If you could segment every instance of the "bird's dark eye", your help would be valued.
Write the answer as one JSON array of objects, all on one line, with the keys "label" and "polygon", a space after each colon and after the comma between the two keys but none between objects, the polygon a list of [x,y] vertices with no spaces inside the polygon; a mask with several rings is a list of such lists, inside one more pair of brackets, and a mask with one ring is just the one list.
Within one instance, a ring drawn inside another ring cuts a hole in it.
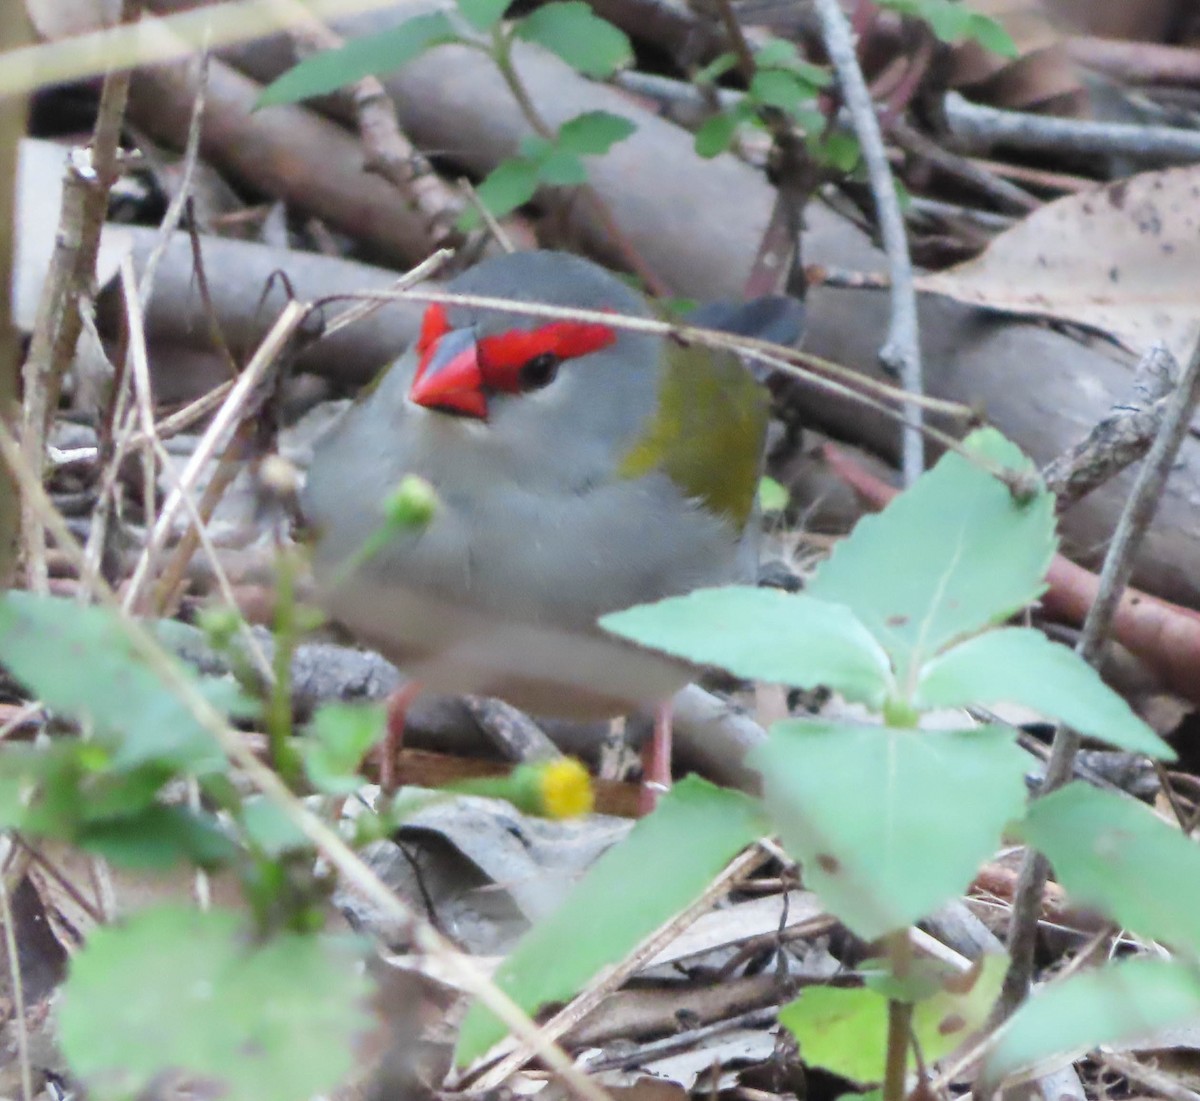
[{"label": "bird's dark eye", "polygon": [[534,390],[542,388],[550,384],[554,379],[561,362],[560,358],[551,353],[542,353],[527,361],[520,369],[519,376],[522,390]]}]

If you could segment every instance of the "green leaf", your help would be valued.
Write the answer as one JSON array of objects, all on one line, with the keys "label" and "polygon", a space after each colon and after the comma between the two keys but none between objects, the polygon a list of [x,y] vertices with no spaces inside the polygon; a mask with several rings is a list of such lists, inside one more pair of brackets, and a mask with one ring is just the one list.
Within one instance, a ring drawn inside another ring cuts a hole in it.
[{"label": "green leaf", "polygon": [[749,86],[749,96],[758,103],[791,111],[812,98],[812,88],[788,71],[780,69],[760,69],[755,75]]},{"label": "green leaf", "polygon": [[631,136],[637,129],[636,124],[626,117],[602,110],[584,112],[563,123],[558,132],[555,144],[558,150],[579,156],[605,154],[615,144]]},{"label": "green leaf", "polygon": [[462,40],[445,13],[437,12],[414,17],[400,25],[377,34],[347,42],[344,46],[318,54],[304,60],[271,83],[260,93],[254,108],[291,103],[330,92],[367,76],[382,76],[396,70],[435,46]]},{"label": "green leaf", "polygon": [[222,766],[224,759],[214,740],[152,670],[133,654],[127,637],[116,617],[103,609],[78,605],[73,601],[9,591],[0,602],[0,662],[52,708],[91,723],[101,744],[111,750],[113,768],[131,769],[148,762],[201,770]]},{"label": "green leaf", "polygon": [[892,687],[886,655],[848,608],[799,594],[746,586],[729,586],[697,591],[600,617],[600,626],[635,642],[698,663],[718,666],[737,676],[781,683],[803,688],[831,686],[851,700],[880,708]]},{"label": "green leaf", "polygon": [[229,911],[163,906],[140,912],[121,924],[96,929],[71,963],[61,1005],[60,1036],[67,1062],[97,1096],[133,1095],[146,1090],[157,1076],[173,1071],[215,1083],[227,1101],[299,1101],[333,1089],[357,1064],[351,1043],[371,1026],[364,1002],[370,989],[353,950],[330,939],[283,934],[258,947],[250,942],[239,915]]},{"label": "green leaf", "polygon": [[[740,850],[761,836],[765,828],[756,803],[742,794],[718,788],[693,776],[672,787],[652,814],[638,821],[627,838],[611,849],[589,871],[558,911],[532,929],[494,975],[494,982],[530,1014],[545,1003],[568,998],[602,967],[618,960],[674,914],[698,897],[724,865]],[[470,1009],[461,1031],[455,1059],[460,1066],[482,1054],[506,1033],[502,1024],[478,1003]]]},{"label": "green leaf", "polygon": [[835,130],[822,137],[819,132],[808,130],[811,135],[807,143],[812,155],[821,163],[843,174],[849,174],[858,167],[861,157],[861,150],[856,136],[852,133]]},{"label": "green leaf", "polygon": [[1012,627],[989,631],[948,649],[922,667],[913,703],[920,708],[984,706],[1003,701],[1018,703],[1066,724],[1083,735],[1103,739],[1120,748],[1169,760],[1175,759],[1175,752],[1142,721],[1122,698],[1102,681],[1096,671],[1071,650],[1047,639],[1039,630]]},{"label": "green leaf", "polygon": [[484,205],[497,217],[503,216],[532,199],[538,186],[538,165],[532,162],[520,159],[509,159],[499,164],[478,186],[477,193]]},{"label": "green leaf", "polygon": [[789,852],[804,864],[805,878],[830,910],[866,941],[912,924],[967,887],[980,864],[996,851],[1006,824],[1022,812],[1026,796],[1024,775],[1031,759],[1015,744],[1011,730],[994,726],[965,731],[938,731],[797,721],[776,723],[766,743],[751,750],[746,762],[762,774],[765,804]]},{"label": "green leaf", "polygon": [[550,186],[576,186],[586,182],[588,174],[587,169],[583,162],[576,154],[555,150],[537,165],[538,181]]},{"label": "green leaf", "polygon": [[312,844],[309,839],[275,801],[265,796],[255,795],[246,799],[241,808],[241,822],[247,837],[270,859],[277,859],[289,853],[310,849]]},{"label": "green leaf", "polygon": [[[1055,549],[1053,496],[1040,488],[1018,501],[1005,484],[964,456],[950,452],[878,514],[864,518],[816,570],[806,589],[812,596],[848,605],[891,655],[899,684],[910,690],[921,666],[949,643],[1004,620],[1035,599],[1045,589],[1043,579]],[[995,430],[974,432],[964,444],[983,461],[1033,477],[1036,469],[1020,451]]]},{"label": "green leaf", "polygon": [[1035,801],[1019,829],[1022,835],[1049,858],[1059,881],[1078,904],[1099,908],[1119,924],[1145,936],[1162,941],[1200,961],[1200,845],[1157,817],[1148,807],[1129,798],[1098,790],[1078,781]]},{"label": "green leaf", "polygon": [[354,705],[335,703],[322,705],[313,715],[299,746],[307,777],[316,790],[333,795],[347,795],[353,793],[363,782],[360,771],[365,755],[383,739],[385,727],[384,708],[374,705]]},{"label": "green leaf", "polygon": [[705,159],[714,157],[730,148],[734,140],[737,129],[743,120],[739,114],[732,111],[723,111],[709,117],[696,132],[694,140],[694,147],[697,154]]},{"label": "green leaf", "polygon": [[237,845],[208,817],[196,814],[184,807],[155,804],[137,813],[84,826],[76,839],[80,847],[128,868],[147,870],[166,870],[186,860],[202,868],[213,869],[231,863],[238,854]]},{"label": "green leaf", "polygon": [[1005,58],[1014,59],[1019,57],[1018,47],[1005,27],[999,22],[989,17],[975,13],[971,18],[966,31],[966,37],[976,42],[985,49]]},{"label": "green leaf", "polygon": [[691,77],[693,84],[700,86],[714,84],[724,75],[737,67],[738,62],[735,54],[727,51],[720,54],[707,64],[696,71]]},{"label": "green leaf", "polygon": [[1102,1045],[1147,1038],[1158,1031],[1200,1019],[1200,977],[1191,969],[1169,960],[1140,958],[1072,975],[1035,993],[1009,1020],[985,1064],[982,1080],[976,1086],[978,1094],[987,1097],[1002,1078],[1014,1072],[1037,1067],[1052,1059],[1057,1063]]},{"label": "green leaf", "polygon": [[481,32],[489,31],[504,15],[513,0],[457,0],[457,7],[462,16],[473,28]]},{"label": "green leaf", "polygon": [[596,15],[584,0],[555,0],[536,9],[515,25],[515,34],[524,40],[536,43],[553,52],[582,74],[605,79],[633,60],[633,51],[628,37],[618,28]]},{"label": "green leaf", "polygon": [[[806,1065],[817,1065],[858,1083],[873,1083],[883,1079],[887,1042],[887,999],[874,989],[813,986],[779,1012],[780,1022],[797,1037]],[[933,976],[936,984],[931,994],[916,1002],[911,1026],[925,1061],[930,1064],[944,1058],[985,1025],[992,1006],[998,996],[1008,964],[1006,955],[986,955],[968,974],[945,972]]]}]

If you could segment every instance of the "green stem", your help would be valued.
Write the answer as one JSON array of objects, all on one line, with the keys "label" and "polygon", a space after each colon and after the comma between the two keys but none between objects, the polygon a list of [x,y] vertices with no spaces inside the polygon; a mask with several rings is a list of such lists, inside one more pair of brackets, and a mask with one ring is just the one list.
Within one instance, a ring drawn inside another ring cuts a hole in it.
[{"label": "green stem", "polygon": [[540,114],[515,70],[511,54],[511,40],[499,23],[492,28],[493,49],[490,54],[500,73],[526,120],[534,131],[545,140],[553,140],[556,134]]},{"label": "green stem", "polygon": [[[911,1027],[913,1007],[909,1002],[889,1000],[887,1045],[884,1080],[882,1094],[883,1101],[902,1101],[906,1095],[907,1060],[911,1041]],[[898,980],[903,981],[909,977],[912,960],[912,947],[908,929],[887,936],[886,940],[888,956],[893,975]]]},{"label": "green stem", "polygon": [[300,764],[292,742],[291,662],[300,632],[298,620],[295,584],[297,564],[293,555],[282,550],[277,554],[274,624],[273,682],[267,703],[266,725],[272,762],[285,783],[294,789],[300,778]]}]

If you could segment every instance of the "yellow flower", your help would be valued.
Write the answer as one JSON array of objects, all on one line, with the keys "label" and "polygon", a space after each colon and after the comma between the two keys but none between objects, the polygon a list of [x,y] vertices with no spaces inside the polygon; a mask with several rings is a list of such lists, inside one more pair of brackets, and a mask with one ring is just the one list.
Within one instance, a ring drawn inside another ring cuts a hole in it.
[{"label": "yellow flower", "polygon": [[594,795],[590,777],[584,765],[575,758],[563,757],[538,766],[538,784],[540,800],[540,811],[545,817],[559,819],[588,814],[594,807]]}]

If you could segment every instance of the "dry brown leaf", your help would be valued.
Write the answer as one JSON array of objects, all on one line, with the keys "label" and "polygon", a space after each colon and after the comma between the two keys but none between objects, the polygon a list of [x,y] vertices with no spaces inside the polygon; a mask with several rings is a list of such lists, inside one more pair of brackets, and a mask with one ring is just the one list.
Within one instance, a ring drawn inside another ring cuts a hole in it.
[{"label": "dry brown leaf", "polygon": [[974,0],[973,9],[1000,22],[1013,40],[1018,52],[1016,59],[1004,58],[971,41],[957,45],[951,53],[950,85],[970,92],[971,98],[999,107],[1018,110],[1037,110],[1075,116],[1088,114],[1088,99],[1059,27],[1048,17],[1043,0]]},{"label": "dry brown leaf", "polygon": [[919,288],[983,307],[1074,322],[1106,332],[1139,354],[1161,340],[1177,358],[1185,359],[1200,332],[1200,165],[1143,174],[1049,203],[995,239],[981,255],[961,265],[919,279]]}]

